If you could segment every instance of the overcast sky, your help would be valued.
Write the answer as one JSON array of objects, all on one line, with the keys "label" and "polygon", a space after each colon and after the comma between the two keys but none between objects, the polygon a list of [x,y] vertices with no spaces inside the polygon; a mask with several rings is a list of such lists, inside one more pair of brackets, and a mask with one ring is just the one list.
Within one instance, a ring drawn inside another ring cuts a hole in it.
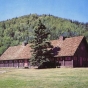
[{"label": "overcast sky", "polygon": [[16,17],[17,17],[30,14],[30,13],[33,14],[35,13],[40,15],[45,14],[49,14],[63,18],[65,18],[79,21],[80,22],[88,22],[88,0],[0,0],[0,21],[6,20],[9,19]]}]

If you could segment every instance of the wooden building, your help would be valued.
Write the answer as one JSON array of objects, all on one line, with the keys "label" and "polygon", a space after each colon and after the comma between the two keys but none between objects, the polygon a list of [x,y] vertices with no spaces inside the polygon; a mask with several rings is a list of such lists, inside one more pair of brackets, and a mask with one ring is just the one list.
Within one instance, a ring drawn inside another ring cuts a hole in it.
[{"label": "wooden building", "polygon": [[21,45],[10,47],[1,55],[0,60],[0,67],[15,67],[19,68],[22,67],[20,68],[29,67],[30,66],[29,59],[31,56],[30,49],[31,51],[30,45],[28,44],[24,44],[24,43]]},{"label": "wooden building", "polygon": [[56,52],[58,52],[58,53],[55,57],[55,59],[62,65],[60,66],[71,67],[88,67],[88,45],[85,37],[83,36],[73,37],[69,38],[65,38],[61,36],[59,40],[53,40],[52,42],[53,46],[55,46],[56,48],[56,46],[60,47],[60,50]]},{"label": "wooden building", "polygon": [[[54,47],[54,51],[55,55],[52,59],[51,57],[52,62],[53,60],[58,62],[62,65],[60,66],[71,67],[88,67],[88,45],[86,41],[86,38],[84,36],[80,36],[68,38],[65,38],[61,36],[58,40],[52,40],[51,43]],[[29,59],[31,58],[31,54],[30,50],[31,52],[30,44],[23,44],[21,45],[10,47],[1,55],[0,60],[0,67],[24,67],[22,68],[26,67],[30,67]],[[61,48],[58,51],[57,47]]]}]

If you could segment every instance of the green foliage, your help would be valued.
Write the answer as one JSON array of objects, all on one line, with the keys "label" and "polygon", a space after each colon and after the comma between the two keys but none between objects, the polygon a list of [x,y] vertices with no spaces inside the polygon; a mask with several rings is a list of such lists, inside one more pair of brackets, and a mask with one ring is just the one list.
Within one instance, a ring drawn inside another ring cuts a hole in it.
[{"label": "green foliage", "polygon": [[49,41],[48,40],[49,34],[50,34],[48,30],[46,29],[45,25],[42,24],[40,20],[39,21],[37,25],[36,27],[35,25],[34,33],[34,37],[32,41],[32,45],[31,46],[33,50],[32,49],[33,55],[31,56],[34,56],[30,59],[30,63],[31,61],[32,65],[35,65],[40,66],[43,62],[48,61],[49,61],[49,59],[47,55],[48,51],[47,48],[51,48],[51,45]]},{"label": "green foliage", "polygon": [[0,56],[2,52],[3,53],[5,49],[6,51],[7,47],[3,46],[1,47],[0,48]]},{"label": "green foliage", "polygon": [[[6,51],[5,50],[6,49],[10,46],[21,44],[24,40],[28,39],[29,43],[34,37],[33,33],[34,29],[34,28],[37,24],[37,20],[39,20],[39,18],[44,25],[45,25],[48,30],[49,32],[50,30],[50,38],[51,40],[55,39],[59,39],[57,38],[61,35],[63,35],[67,37],[82,35],[85,35],[87,39],[88,42],[88,23],[84,23],[86,24],[76,21],[74,21],[70,20],[57,17],[53,16],[49,14],[50,15],[42,14],[44,15],[31,14],[30,15],[26,15],[21,17],[17,17],[12,19],[9,19],[5,21],[0,22],[0,48],[1,52],[0,50],[0,54],[4,53],[2,51]],[[4,50],[2,50],[1,50],[1,46],[2,47],[7,47],[2,49]]]}]

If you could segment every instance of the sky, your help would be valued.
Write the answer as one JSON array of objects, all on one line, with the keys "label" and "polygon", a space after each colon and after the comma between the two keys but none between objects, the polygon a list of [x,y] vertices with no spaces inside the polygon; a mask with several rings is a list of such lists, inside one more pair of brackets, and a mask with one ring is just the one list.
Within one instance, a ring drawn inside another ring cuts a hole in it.
[{"label": "sky", "polygon": [[2,21],[16,17],[18,17],[31,14],[36,14],[40,15],[45,14],[49,14],[63,18],[70,19],[75,21],[75,20],[80,22],[84,22],[84,23],[88,22],[88,0],[0,0],[0,21]]}]

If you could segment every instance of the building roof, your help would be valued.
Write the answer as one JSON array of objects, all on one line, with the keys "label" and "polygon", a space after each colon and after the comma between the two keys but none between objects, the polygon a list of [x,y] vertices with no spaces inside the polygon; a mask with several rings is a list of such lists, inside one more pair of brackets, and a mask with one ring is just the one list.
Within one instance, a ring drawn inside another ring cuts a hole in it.
[{"label": "building roof", "polygon": [[[56,40],[52,40],[51,43],[54,47],[58,47],[61,49],[57,52],[59,53],[55,56],[61,57],[62,56],[73,56],[75,53],[77,49],[84,37],[85,36],[80,36],[76,37],[66,38],[64,40],[63,38]],[[21,45],[10,47],[1,55],[0,60],[7,60],[22,59],[27,59],[31,58],[31,49],[30,44],[26,44],[28,45]]]},{"label": "building roof", "polygon": [[25,45],[21,45],[10,47],[1,55],[0,60],[8,60],[21,59],[29,59],[31,56],[31,52],[30,54],[31,50],[31,49],[29,44]]},{"label": "building roof", "polygon": [[55,56],[61,57],[62,56],[73,56],[75,53],[77,49],[84,37],[85,36],[78,36],[76,37],[66,38],[63,40],[59,39],[61,40],[54,40],[51,42],[53,45],[54,46],[58,46],[60,49],[61,50],[57,52],[59,53]]}]

